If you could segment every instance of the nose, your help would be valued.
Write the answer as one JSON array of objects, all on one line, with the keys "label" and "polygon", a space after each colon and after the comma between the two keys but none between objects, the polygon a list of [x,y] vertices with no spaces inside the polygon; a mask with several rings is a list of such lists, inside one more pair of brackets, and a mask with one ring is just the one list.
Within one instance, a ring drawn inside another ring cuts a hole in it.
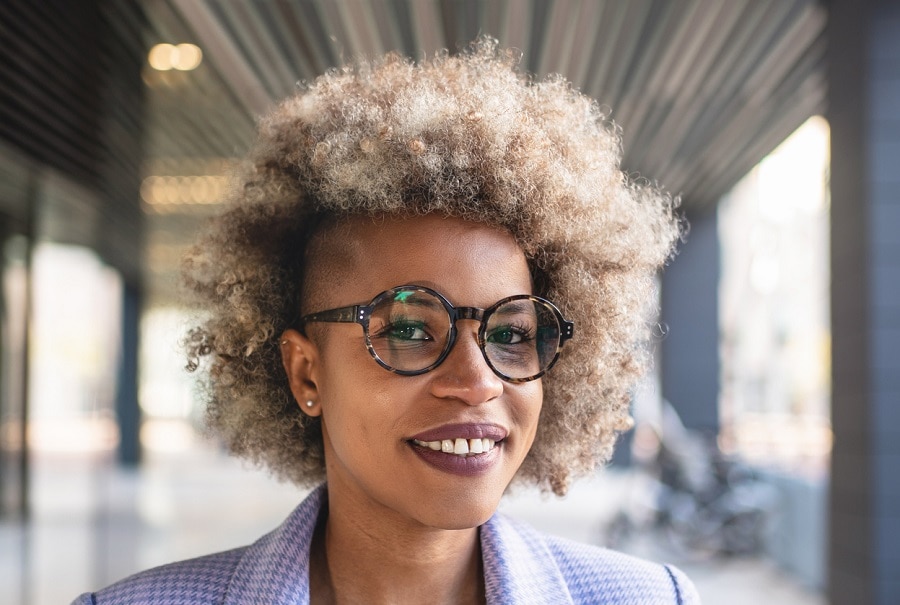
[{"label": "nose", "polygon": [[[448,356],[432,373],[435,374],[431,384],[432,393],[439,398],[456,399],[472,406],[481,404],[496,398],[503,392],[504,382],[488,365],[478,344],[477,337],[478,323],[466,321],[460,323],[456,341]],[[463,324],[472,324],[472,328]]]}]

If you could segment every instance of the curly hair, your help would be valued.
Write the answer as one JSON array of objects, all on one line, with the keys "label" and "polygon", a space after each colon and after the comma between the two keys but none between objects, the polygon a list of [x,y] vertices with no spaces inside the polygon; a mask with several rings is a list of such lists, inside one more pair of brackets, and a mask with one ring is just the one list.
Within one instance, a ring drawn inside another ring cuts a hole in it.
[{"label": "curly hair", "polygon": [[329,72],[299,90],[260,121],[258,140],[236,178],[227,208],[185,259],[184,278],[206,311],[203,322],[185,339],[191,369],[208,356],[207,420],[232,452],[269,467],[276,476],[307,486],[324,479],[324,452],[319,419],[304,415],[292,397],[281,362],[278,339],[308,303],[303,298],[304,255],[309,241],[326,225],[349,216],[408,216],[437,213],[500,227],[512,234],[524,252],[535,282],[535,293],[553,300],[576,325],[575,338],[564,347],[558,364],[543,380],[545,398],[535,442],[516,477],[562,496],[572,479],[609,460],[617,433],[630,428],[630,390],[645,369],[657,270],[666,262],[681,231],[676,199],[648,183],[632,180],[620,170],[621,148],[619,132],[603,110],[558,75],[537,82],[517,70],[518,58],[489,39],[480,39],[458,56],[444,52],[417,63],[394,54]]}]

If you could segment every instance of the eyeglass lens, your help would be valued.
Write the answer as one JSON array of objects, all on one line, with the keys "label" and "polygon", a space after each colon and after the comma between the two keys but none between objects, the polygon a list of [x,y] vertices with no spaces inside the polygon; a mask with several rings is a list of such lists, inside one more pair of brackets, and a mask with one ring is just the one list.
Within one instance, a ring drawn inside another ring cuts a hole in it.
[{"label": "eyeglass lens", "polygon": [[[373,303],[368,325],[368,335],[371,347],[382,362],[396,370],[414,372],[430,367],[438,361],[448,348],[452,325],[448,310],[440,299],[426,292],[415,290],[402,290],[388,293]],[[507,377],[515,379],[531,378],[545,370],[553,361],[558,351],[560,332],[559,322],[552,308],[537,300],[525,298],[509,301],[487,310],[483,334],[483,350],[486,358],[494,370]]]}]

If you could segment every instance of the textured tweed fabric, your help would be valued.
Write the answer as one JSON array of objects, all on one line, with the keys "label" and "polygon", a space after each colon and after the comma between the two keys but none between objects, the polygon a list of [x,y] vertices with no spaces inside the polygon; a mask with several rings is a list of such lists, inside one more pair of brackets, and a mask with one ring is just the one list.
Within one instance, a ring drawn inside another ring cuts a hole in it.
[{"label": "textured tweed fabric", "polygon": [[[481,540],[488,605],[552,605],[561,604],[604,605],[693,605],[701,602],[691,582],[677,569],[644,561],[601,548],[543,535],[523,524],[498,514],[481,527]],[[326,496],[324,485],[313,492],[288,518],[282,525],[250,546],[159,567],[132,576],[98,592],[81,595],[72,605],[304,605],[309,603],[309,549],[317,518]]]}]

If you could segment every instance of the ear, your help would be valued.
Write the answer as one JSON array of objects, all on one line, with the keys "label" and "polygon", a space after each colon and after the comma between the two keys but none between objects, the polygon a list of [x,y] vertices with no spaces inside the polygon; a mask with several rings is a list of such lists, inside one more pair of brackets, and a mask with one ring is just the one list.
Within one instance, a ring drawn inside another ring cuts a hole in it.
[{"label": "ear", "polygon": [[317,373],[318,375],[319,359],[317,346],[307,337],[294,329],[288,329],[281,335],[280,346],[283,365],[288,378],[291,391],[297,403],[305,414],[315,417],[321,415],[321,406],[319,400]]}]

